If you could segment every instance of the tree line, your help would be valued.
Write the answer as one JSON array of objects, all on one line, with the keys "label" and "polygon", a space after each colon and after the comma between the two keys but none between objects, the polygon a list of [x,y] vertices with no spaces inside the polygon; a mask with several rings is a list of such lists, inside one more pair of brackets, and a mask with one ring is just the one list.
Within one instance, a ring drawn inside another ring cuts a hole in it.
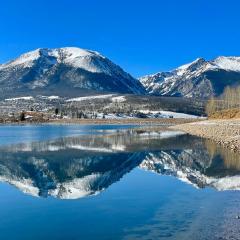
[{"label": "tree line", "polygon": [[224,90],[223,94],[221,96],[217,97],[213,97],[207,101],[206,110],[207,115],[210,115],[214,113],[215,112],[224,110],[233,109],[237,108],[240,109],[240,86],[236,87],[231,87],[227,86]]}]

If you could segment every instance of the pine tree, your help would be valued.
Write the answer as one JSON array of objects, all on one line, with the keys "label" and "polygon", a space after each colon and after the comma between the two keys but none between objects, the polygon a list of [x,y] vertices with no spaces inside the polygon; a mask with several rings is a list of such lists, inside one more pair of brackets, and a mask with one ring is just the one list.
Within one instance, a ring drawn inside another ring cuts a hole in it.
[{"label": "pine tree", "polygon": [[25,113],[23,112],[21,112],[20,117],[20,121],[25,121]]}]

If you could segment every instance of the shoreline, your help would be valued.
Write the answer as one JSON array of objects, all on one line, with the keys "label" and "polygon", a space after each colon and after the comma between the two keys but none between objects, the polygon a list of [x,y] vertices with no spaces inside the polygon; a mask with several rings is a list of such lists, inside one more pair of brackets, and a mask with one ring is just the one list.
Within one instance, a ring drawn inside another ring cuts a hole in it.
[{"label": "shoreline", "polygon": [[195,119],[175,118],[148,118],[144,119],[138,118],[133,118],[131,119],[62,119],[53,121],[49,121],[48,123],[53,124],[69,124],[90,125],[170,125],[168,126],[175,125],[189,123],[200,121],[199,119]]},{"label": "shoreline", "polygon": [[173,118],[148,118],[146,119],[134,118],[132,119],[63,119],[51,120],[40,122],[23,121],[21,122],[10,122],[0,123],[0,126],[11,125],[15,126],[36,125],[101,125],[132,125],[146,127],[163,127],[169,130],[176,130],[184,132],[188,134],[193,135],[214,141],[218,144],[231,150],[240,153],[240,119],[216,119],[204,120],[200,118],[199,119]]},{"label": "shoreline", "polygon": [[212,140],[224,147],[226,147],[236,152],[240,152],[240,119],[229,119],[227,120],[208,120],[199,122],[195,122],[183,124],[172,126],[170,127],[171,129],[183,131],[189,134],[193,135]]},{"label": "shoreline", "polygon": [[164,125],[169,126],[183,124],[195,122],[202,121],[202,119],[184,118],[148,118],[144,119],[138,118],[133,118],[131,119],[65,119],[51,120],[39,122],[35,121],[8,122],[4,122],[0,123],[0,126],[9,125],[40,125],[47,124],[66,125]]}]

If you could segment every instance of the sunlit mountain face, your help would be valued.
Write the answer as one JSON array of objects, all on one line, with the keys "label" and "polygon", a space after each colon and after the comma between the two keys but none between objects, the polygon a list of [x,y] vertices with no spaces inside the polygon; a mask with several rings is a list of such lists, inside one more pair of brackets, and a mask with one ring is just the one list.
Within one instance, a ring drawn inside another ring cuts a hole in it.
[{"label": "sunlit mountain face", "polygon": [[198,58],[194,61],[188,64],[183,65],[171,71],[165,72],[159,72],[155,74],[142,77],[139,79],[149,94],[157,95],[174,96],[178,96],[200,98],[208,98],[214,96],[218,96],[222,94],[226,86],[235,86],[239,85],[240,65],[240,57],[226,57],[222,56],[215,59],[208,61],[202,58]]},{"label": "sunlit mountain face", "polygon": [[197,188],[212,187],[218,190],[240,190],[240,167],[237,154],[221,148],[214,143],[198,138],[189,136],[179,132],[147,131],[136,129],[128,129],[126,130],[105,132],[95,135],[89,135],[78,137],[70,137],[60,138],[53,140],[10,145],[6,146],[0,148],[0,181],[8,183],[16,187],[23,192],[33,196],[50,197],[50,196],[62,199],[75,199],[98,194],[105,190],[110,186],[123,178],[136,167],[146,171],[150,171],[160,175],[168,175],[173,176]]},{"label": "sunlit mountain face", "polygon": [[0,64],[0,89],[1,97],[22,96],[28,94],[36,96],[40,94],[45,95],[58,95],[64,97],[88,95],[92,95],[103,92],[127,93],[144,94],[145,90],[141,83],[123,70],[123,69],[104,56],[97,52],[74,47],[67,47],[63,48],[53,49],[43,48],[28,52],[11,61],[4,64]]}]

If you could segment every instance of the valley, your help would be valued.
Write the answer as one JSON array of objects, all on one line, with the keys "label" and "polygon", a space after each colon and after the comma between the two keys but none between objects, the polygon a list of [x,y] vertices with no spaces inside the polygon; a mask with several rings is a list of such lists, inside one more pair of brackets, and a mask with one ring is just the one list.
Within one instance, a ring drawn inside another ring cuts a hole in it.
[{"label": "valley", "polygon": [[[95,51],[72,47],[63,48],[40,48],[22,55],[11,61],[0,65],[0,123],[5,124],[53,123],[58,124],[113,124],[158,125],[173,126],[191,134],[212,139],[235,150],[239,149],[239,125],[229,121],[201,122],[209,117],[214,119],[234,116],[238,116],[239,101],[240,67],[240,57],[229,57],[221,56],[209,61],[201,58],[172,70],[146,76],[136,79],[106,57]],[[233,131],[228,131],[233,127]]]},{"label": "valley", "polygon": [[0,17],[0,194],[0,240],[169,240],[240,240],[240,20],[239,15],[240,1],[199,1],[182,0],[158,1],[128,1],[71,0],[51,1],[10,0],[1,2]]}]

